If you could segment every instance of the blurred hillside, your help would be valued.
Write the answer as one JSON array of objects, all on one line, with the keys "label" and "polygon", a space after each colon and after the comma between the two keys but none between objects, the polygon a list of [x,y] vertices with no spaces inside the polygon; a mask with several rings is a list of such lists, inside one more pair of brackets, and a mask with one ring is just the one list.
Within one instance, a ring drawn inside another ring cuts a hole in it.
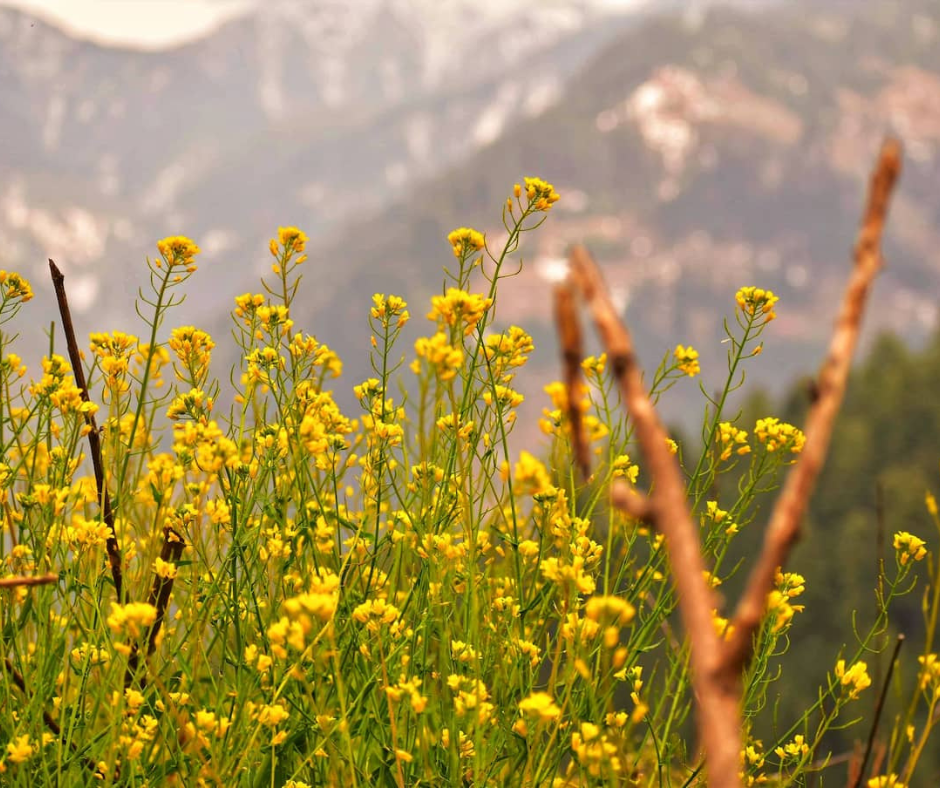
[{"label": "blurred hillside", "polygon": [[[569,243],[585,241],[602,263],[648,364],[678,341],[701,350],[704,386],[711,388],[722,378],[721,319],[739,286],[752,283],[777,290],[782,302],[754,376],[778,386],[817,364],[844,279],[872,157],[884,132],[895,131],[906,141],[906,167],[888,225],[887,268],[878,283],[868,331],[890,327],[910,342],[923,338],[937,323],[936,289],[940,262],[940,0],[753,4],[740,8],[683,3],[655,4],[656,11],[613,15],[591,0],[443,5],[417,0],[369,0],[353,18],[340,3],[280,4],[230,23],[208,39],[160,54],[107,49],[75,40],[21,13],[0,8],[0,119],[6,154],[0,161],[0,244],[3,266],[24,271],[40,291],[21,321],[25,340],[46,347],[38,326],[54,316],[44,257],[53,255],[65,271],[80,330],[134,327],[133,292],[146,279],[142,259],[164,234],[189,233],[205,250],[200,271],[189,283],[190,301],[168,319],[227,333],[227,311],[237,293],[258,290],[257,276],[268,269],[266,242],[279,224],[296,224],[312,235],[312,254],[294,316],[298,326],[336,347],[348,364],[343,391],[368,375],[366,311],[373,291],[401,293],[419,316],[452,259],[444,238],[455,225],[475,225],[500,246],[499,209],[513,183],[528,174],[551,180],[564,196],[537,234],[524,239],[520,276],[504,282],[497,324],[521,323],[535,335],[539,349],[522,387],[537,415],[541,385],[557,371],[548,295]],[[694,385],[669,394],[670,417],[686,419]],[[217,354],[215,371],[223,380],[233,359]]]},{"label": "blurred hillside", "polygon": [[[877,283],[866,334],[889,328],[908,340],[920,340],[936,326],[940,247],[940,37],[940,2],[867,3],[821,12],[818,4],[780,7],[757,14],[719,8],[696,20],[682,14],[651,20],[620,35],[571,81],[558,104],[538,118],[523,122],[464,165],[416,191],[410,198],[336,236],[319,253],[329,286],[310,292],[297,320],[307,325],[345,327],[335,343],[346,353],[365,346],[364,315],[370,293],[378,291],[429,295],[442,286],[441,266],[449,263],[444,234],[454,226],[469,224],[485,230],[497,249],[503,233],[498,212],[515,178],[535,173],[552,181],[563,196],[542,228],[523,242],[524,265],[519,276],[504,283],[498,323],[521,323],[544,342],[525,393],[536,395],[545,379],[557,374],[550,314],[551,283],[570,243],[584,240],[601,262],[649,367],[675,342],[692,343],[702,352],[705,385],[711,389],[723,379],[722,315],[730,312],[735,289],[748,283],[771,288],[781,296],[780,316],[768,334],[768,352],[751,374],[778,385],[818,364],[845,280],[870,168],[883,135],[891,130],[905,139],[906,157],[900,192],[892,207],[886,242],[887,267]],[[681,417],[696,393],[692,385],[669,394],[673,417]]]}]

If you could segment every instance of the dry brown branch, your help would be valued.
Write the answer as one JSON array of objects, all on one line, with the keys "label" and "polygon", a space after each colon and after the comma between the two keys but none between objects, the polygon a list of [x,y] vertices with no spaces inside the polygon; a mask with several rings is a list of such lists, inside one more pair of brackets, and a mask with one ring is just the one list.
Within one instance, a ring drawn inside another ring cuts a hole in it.
[{"label": "dry brown branch", "polygon": [[705,567],[697,528],[687,505],[685,482],[675,459],[668,451],[665,431],[646,392],[630,335],[618,317],[597,267],[584,248],[576,247],[571,254],[571,276],[585,298],[606,349],[611,368],[619,383],[625,407],[630,416],[651,477],[657,482],[649,498],[649,521],[664,535],[673,576],[676,584],[682,621],[690,640],[694,690],[698,703],[698,725],[708,764],[709,785],[718,788],[739,785],[739,756],[742,749],[738,707],[737,681],[728,682],[720,672],[722,651],[721,644],[712,622],[712,612],[717,606],[714,593],[705,580]]},{"label": "dry brown branch", "polygon": [[901,167],[901,146],[897,140],[888,139],[883,145],[871,179],[867,206],[855,248],[853,270],[847,286],[827,356],[818,378],[818,397],[811,407],[806,422],[806,441],[799,461],[790,472],[772,514],[765,536],[764,545],[733,617],[733,631],[727,646],[723,669],[725,683],[739,675],[751,657],[754,637],[764,612],[767,597],[772,589],[777,570],[784,565],[791,549],[799,538],[802,518],[826,456],[836,416],[841,405],[866,301],[874,279],[882,264],[880,245],[891,194]]},{"label": "dry brown branch", "polygon": [[[148,602],[156,608],[156,618],[148,633],[147,640],[147,657],[149,658],[155,651],[160,630],[168,607],[173,585],[173,578],[154,575]],[[163,561],[174,564],[179,561],[185,546],[184,538],[172,527],[164,527],[164,539],[161,549],[160,557]],[[132,644],[125,673],[125,687],[131,687],[139,666],[139,646],[137,642]],[[140,687],[146,686],[146,680],[141,678]]]},{"label": "dry brown branch", "polygon": [[9,577],[0,579],[0,588],[31,586],[52,584],[57,582],[59,578],[58,574],[48,573],[48,574],[37,576],[23,576]]},{"label": "dry brown branch", "polygon": [[629,517],[644,522],[652,524],[652,512],[649,500],[646,496],[633,489],[625,480],[617,478],[612,482],[610,492],[610,501],[613,506]]},{"label": "dry brown branch", "polygon": [[[92,413],[85,413],[86,424],[90,427],[88,437],[100,505],[104,521],[110,530],[106,543],[106,548],[117,598],[120,603],[124,602],[123,585],[122,557],[115,530],[115,521],[109,494],[105,484],[100,442],[96,421]],[[49,266],[65,334],[70,361],[76,382],[81,391],[82,401],[91,402],[85,379],[81,355],[76,339],[64,284],[64,276],[53,261],[49,259]]]},{"label": "dry brown branch", "polygon": [[570,281],[564,281],[555,287],[555,317],[559,332],[563,366],[563,376],[567,394],[567,413],[574,456],[583,480],[590,478],[591,470],[589,449],[585,434],[580,406],[583,390],[581,363],[583,356],[583,347],[581,327],[578,319],[574,289]]},{"label": "dry brown branch", "polygon": [[[868,204],[855,251],[855,263],[827,358],[818,380],[818,391],[807,420],[806,441],[800,461],[791,472],[771,519],[764,546],[734,617],[728,642],[719,639],[711,619],[717,604],[715,593],[706,583],[699,534],[688,507],[685,484],[678,465],[666,447],[667,435],[645,390],[629,332],[618,317],[596,264],[581,246],[571,251],[571,278],[585,298],[608,354],[611,368],[621,388],[623,400],[655,486],[647,498],[621,485],[612,486],[611,502],[619,508],[650,523],[664,535],[682,617],[690,641],[693,687],[698,704],[698,729],[708,765],[708,784],[717,788],[740,785],[741,722],[739,709],[742,671],[751,655],[753,644],[778,567],[782,566],[799,534],[800,522],[827,451],[835,417],[840,407],[867,295],[881,263],[880,242],[891,192],[900,170],[900,143],[890,139],[884,144],[871,183]],[[567,348],[576,346],[566,344],[565,364],[572,364]]]}]

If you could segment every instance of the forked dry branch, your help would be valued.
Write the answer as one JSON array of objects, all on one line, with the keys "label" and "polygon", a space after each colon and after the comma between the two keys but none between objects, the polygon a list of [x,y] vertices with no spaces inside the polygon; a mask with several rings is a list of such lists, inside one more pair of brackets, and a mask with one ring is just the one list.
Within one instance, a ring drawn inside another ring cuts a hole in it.
[{"label": "forked dry branch", "polygon": [[[827,451],[833,427],[842,400],[868,294],[882,262],[880,245],[890,198],[901,167],[901,145],[890,138],[883,145],[871,179],[867,205],[855,249],[855,261],[824,366],[819,374],[818,395],[807,417],[806,442],[799,461],[790,472],[767,529],[763,546],[733,618],[731,639],[722,642],[713,626],[712,613],[718,606],[715,593],[705,580],[705,565],[697,527],[688,504],[684,477],[675,457],[667,450],[667,434],[646,392],[630,334],[619,318],[598,268],[583,246],[571,250],[569,281],[559,289],[556,303],[566,305],[558,310],[571,415],[576,411],[577,378],[571,371],[580,354],[580,334],[572,296],[576,290],[583,296],[606,350],[654,486],[648,497],[623,484],[611,490],[611,502],[630,516],[649,522],[664,535],[684,626],[690,640],[694,691],[698,703],[697,728],[707,757],[708,784],[717,788],[740,786],[741,729],[740,708],[742,672],[752,655],[754,635],[759,627],[778,568],[783,566],[800,533],[800,524]],[[575,447],[584,442],[579,422],[572,420]]]}]

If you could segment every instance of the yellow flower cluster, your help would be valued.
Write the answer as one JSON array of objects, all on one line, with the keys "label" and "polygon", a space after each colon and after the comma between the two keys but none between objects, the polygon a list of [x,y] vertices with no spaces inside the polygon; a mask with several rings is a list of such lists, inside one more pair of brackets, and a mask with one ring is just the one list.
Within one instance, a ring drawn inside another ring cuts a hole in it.
[{"label": "yellow flower cluster", "polygon": [[926,690],[932,687],[932,693],[935,697],[940,694],[940,659],[936,653],[925,654],[918,657],[921,668],[919,679],[919,685],[921,690]]},{"label": "yellow flower cluster", "polygon": [[167,410],[167,418],[174,421],[186,416],[194,420],[205,421],[214,404],[212,398],[206,396],[202,389],[194,388],[187,393],[179,395],[173,400]]},{"label": "yellow flower cluster", "polygon": [[579,765],[586,770],[591,777],[598,778],[608,772],[612,777],[621,773],[623,766],[622,761],[618,754],[619,750],[614,738],[610,734],[603,732],[600,726],[589,722],[581,722],[579,730],[571,734],[571,747],[577,758]]},{"label": "yellow flower cluster", "polygon": [[693,377],[700,373],[699,354],[692,346],[686,347],[680,344],[675,347],[674,356],[678,370],[689,377]]},{"label": "yellow flower cluster", "polygon": [[809,754],[810,749],[802,734],[797,734],[792,741],[776,748],[775,752],[781,760],[802,760],[803,757]]},{"label": "yellow flower cluster", "polygon": [[483,235],[479,232],[473,229],[464,227],[460,227],[448,234],[447,238],[448,242],[452,245],[454,256],[458,258],[466,258],[475,252],[480,251],[485,248],[485,240]]},{"label": "yellow flower cluster", "polygon": [[774,306],[779,299],[773,292],[752,286],[740,288],[736,294],[736,302],[743,315],[750,317],[764,316],[764,322],[769,322],[775,318]]},{"label": "yellow flower cluster", "polygon": [[798,454],[803,450],[805,443],[805,435],[801,430],[788,423],[782,422],[776,417],[768,417],[757,420],[754,432],[760,442],[765,445],[768,452],[774,452],[782,448],[788,449],[792,454]]},{"label": "yellow flower cluster", "polygon": [[[269,243],[269,248],[273,256],[279,257],[282,251],[277,248],[279,243],[285,255],[300,254],[304,252],[308,239],[305,233],[295,227],[278,227],[278,239],[272,239]],[[296,264],[301,264],[306,260],[306,256],[296,259]]]},{"label": "yellow flower cluster", "polygon": [[431,320],[440,319],[442,323],[453,328],[462,322],[464,335],[470,335],[493,302],[492,298],[485,297],[481,294],[470,294],[458,288],[448,288],[445,295],[431,297],[432,308],[427,317]]},{"label": "yellow flower cluster", "polygon": [[548,212],[554,204],[560,199],[560,195],[556,192],[553,185],[537,177],[524,177],[524,189],[530,210]]},{"label": "yellow flower cluster", "polygon": [[528,451],[523,450],[520,454],[519,459],[514,468],[514,485],[517,494],[541,495],[554,490],[549,472],[544,464]]},{"label": "yellow flower cluster", "polygon": [[407,681],[403,675],[396,685],[385,687],[386,695],[395,702],[400,702],[406,695],[409,699],[412,710],[417,714],[423,713],[427,706],[429,698],[421,694],[420,689],[422,684],[422,680],[418,678],[413,678]]},{"label": "yellow flower cluster", "polygon": [[868,788],[907,788],[907,784],[902,782],[898,776],[894,773],[869,779],[866,784]]},{"label": "yellow flower cluster", "polygon": [[545,692],[538,691],[532,693],[520,702],[518,707],[521,714],[541,722],[549,722],[558,718],[561,714],[561,709],[554,701],[551,695]]},{"label": "yellow flower cluster", "polygon": [[[524,395],[512,389],[497,383],[494,387],[495,391],[495,400],[499,405],[504,418],[508,424],[515,420],[515,413],[506,414],[506,410],[518,407],[524,400]],[[488,390],[483,393],[482,399],[488,405],[492,405],[494,401],[493,391]]]},{"label": "yellow flower cluster", "polygon": [[837,663],[834,673],[835,677],[841,685],[849,688],[849,699],[855,699],[865,689],[871,685],[871,679],[867,671],[867,664],[862,661],[854,663],[850,668],[846,669],[845,665],[845,661],[840,659]]},{"label": "yellow flower cluster", "polygon": [[495,706],[490,702],[488,690],[484,682],[480,680],[455,674],[451,674],[447,680],[448,687],[454,694],[454,708],[457,718],[465,718],[470,717],[477,725],[484,725],[491,719]]},{"label": "yellow flower cluster", "polygon": [[410,320],[410,315],[407,309],[407,302],[399,296],[394,295],[390,295],[386,298],[384,294],[377,293],[373,295],[373,306],[370,311],[370,314],[373,319],[380,320],[386,324],[390,324],[392,318],[397,318],[396,327],[401,328]]},{"label": "yellow flower cluster", "polygon": [[174,364],[174,368],[177,378],[194,386],[200,386],[206,379],[208,375],[211,351],[216,345],[208,333],[193,326],[181,326],[172,330],[168,345],[175,354],[181,369]]},{"label": "yellow flower cluster", "polygon": [[719,460],[724,461],[729,460],[733,453],[740,455],[748,454],[752,450],[747,442],[748,433],[736,427],[730,422],[721,422],[719,425],[717,438],[720,451]]},{"label": "yellow flower cluster", "polygon": [[5,270],[0,270],[0,297],[4,302],[9,301],[18,301],[21,303],[25,303],[33,298],[33,292],[30,284],[26,279],[16,272],[8,272]]},{"label": "yellow flower cluster", "polygon": [[927,552],[924,540],[906,531],[902,531],[894,534],[893,546],[897,553],[898,560],[901,565],[905,565],[910,561],[920,561],[926,556]]},{"label": "yellow flower cluster", "polygon": [[[195,257],[201,250],[192,240],[184,236],[171,236],[158,241],[157,247],[160,254],[169,269],[179,266],[184,267],[189,274],[196,270]],[[163,266],[160,260],[154,262],[159,269]]]},{"label": "yellow flower cluster", "polygon": [[43,378],[37,383],[33,383],[29,390],[31,395],[35,397],[48,397],[53,406],[59,409],[63,415],[76,411],[83,413],[96,413],[97,405],[83,400],[81,390],[75,384],[70,374],[71,368],[62,356],[54,355],[42,358]]},{"label": "yellow flower cluster", "polygon": [[38,744],[31,742],[29,734],[18,735],[15,740],[10,742],[6,745],[7,755],[7,760],[12,763],[17,764],[23,763],[29,760],[38,750]]},{"label": "yellow flower cluster", "polygon": [[530,335],[517,326],[511,326],[507,331],[487,337],[484,348],[484,352],[493,372],[494,378],[509,382],[513,376],[512,370],[525,364],[529,356],[534,350],[534,344]]},{"label": "yellow flower cluster", "polygon": [[639,471],[639,466],[633,463],[627,454],[617,456],[613,461],[611,468],[611,474],[612,478],[625,478],[632,484],[636,484]]},{"label": "yellow flower cluster", "polygon": [[105,377],[105,385],[109,392],[120,394],[128,390],[129,386],[125,379],[129,368],[129,361],[131,356],[137,349],[139,341],[137,337],[118,331],[110,333],[91,333],[90,338],[90,349],[98,358],[98,365]]},{"label": "yellow flower cluster", "polygon": [[[415,353],[420,358],[425,358],[434,369],[441,382],[451,380],[456,376],[464,361],[464,354],[461,348],[450,344],[447,337],[441,331],[430,337],[419,337],[415,343]],[[412,370],[417,373],[421,368],[416,360],[412,365]]]},{"label": "yellow flower cluster", "polygon": [[[145,628],[151,627],[156,621],[157,610],[152,604],[141,602],[131,602],[123,605],[111,602],[111,613],[107,619],[107,624],[115,635],[122,635],[132,639],[140,638]],[[126,655],[130,652],[130,648],[123,644],[119,644],[114,647]]]},{"label": "yellow flower cluster", "polygon": [[394,606],[382,600],[367,600],[356,607],[353,612],[353,620],[365,625],[368,630],[373,633],[378,633],[382,626],[394,624],[400,615],[400,611]]}]

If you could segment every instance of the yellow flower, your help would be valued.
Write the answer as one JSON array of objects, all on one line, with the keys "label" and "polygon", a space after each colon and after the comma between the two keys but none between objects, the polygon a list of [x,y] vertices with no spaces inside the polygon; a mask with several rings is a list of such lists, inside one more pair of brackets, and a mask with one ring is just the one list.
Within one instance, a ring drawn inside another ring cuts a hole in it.
[{"label": "yellow flower", "polygon": [[803,734],[797,734],[793,741],[786,744],[775,749],[775,753],[782,759],[800,759],[809,753],[809,746],[805,743]]},{"label": "yellow flower", "polygon": [[408,321],[410,316],[406,308],[408,303],[399,296],[390,295],[386,298],[384,294],[377,293],[373,295],[373,306],[370,311],[371,317],[377,320],[381,320],[386,323],[390,323],[392,317],[398,317],[397,326],[401,329]]},{"label": "yellow flower", "polygon": [[595,596],[588,599],[585,605],[585,616],[594,621],[612,623],[622,626],[628,624],[633,618],[635,614],[635,607],[625,600],[615,596]]},{"label": "yellow flower", "polygon": [[931,653],[930,654],[919,656],[918,661],[922,667],[920,674],[919,682],[921,690],[925,690],[932,685],[934,694],[940,693],[940,661],[937,654]]},{"label": "yellow flower", "polygon": [[900,780],[896,774],[892,773],[885,776],[880,776],[872,778],[867,781],[867,788],[907,788],[907,785]]},{"label": "yellow flower", "polygon": [[464,227],[460,227],[448,234],[447,239],[452,246],[455,257],[459,258],[463,257],[467,257],[474,252],[482,250],[485,245],[485,240],[483,235],[474,229]]},{"label": "yellow flower", "polygon": [[529,452],[523,450],[520,454],[519,461],[515,464],[514,475],[514,482],[518,493],[524,493],[534,495],[540,495],[554,489],[549,472],[544,464]]},{"label": "yellow flower", "polygon": [[690,346],[687,348],[680,344],[676,346],[674,353],[677,369],[691,378],[700,373],[700,367],[698,359],[699,355],[697,351]]},{"label": "yellow flower", "polygon": [[548,212],[554,204],[560,198],[559,194],[555,192],[553,185],[537,177],[526,177],[524,179],[526,196],[529,204],[529,208],[535,211],[539,211]]},{"label": "yellow flower", "polygon": [[448,288],[445,296],[432,296],[432,309],[427,316],[430,320],[441,319],[444,324],[454,327],[460,322],[464,323],[463,334],[470,335],[494,300],[479,294],[470,294],[457,288]]},{"label": "yellow flower", "polygon": [[[295,227],[278,227],[278,241],[287,254],[296,253],[302,253],[305,249],[308,238],[302,231]],[[298,264],[304,260],[297,260]]]},{"label": "yellow flower", "polygon": [[208,333],[192,326],[181,326],[172,330],[168,345],[175,354],[182,370],[174,364],[174,369],[179,379],[197,386],[202,384],[208,374],[211,351],[216,345]]},{"label": "yellow flower", "polygon": [[519,709],[521,713],[529,716],[538,718],[539,721],[546,722],[556,719],[561,715],[561,710],[554,701],[551,695],[545,692],[534,692],[519,703]]},{"label": "yellow flower", "polygon": [[867,672],[867,666],[865,662],[856,662],[846,671],[844,660],[839,660],[834,671],[836,679],[838,679],[841,685],[849,687],[849,699],[855,699],[865,689],[871,685],[871,679]]},{"label": "yellow flower", "polygon": [[718,429],[718,434],[717,438],[720,451],[720,460],[725,461],[729,459],[733,453],[740,455],[748,454],[751,450],[747,442],[748,432],[737,428],[730,422],[720,422]]},{"label": "yellow flower", "polygon": [[773,452],[781,448],[787,448],[792,454],[798,454],[803,450],[806,438],[803,432],[797,428],[774,417],[767,417],[757,421],[754,432],[760,442],[765,445],[768,452]]},{"label": "yellow flower", "polygon": [[133,602],[123,605],[111,602],[111,614],[107,619],[107,624],[114,634],[126,633],[132,637],[139,637],[143,627],[148,627],[154,624],[157,612],[155,607],[149,603]]},{"label": "yellow flower", "polygon": [[917,537],[906,531],[902,531],[895,534],[893,544],[894,547],[897,552],[898,561],[902,566],[907,564],[910,560],[919,561],[923,559],[927,553],[924,540]]},{"label": "yellow flower", "polygon": [[451,345],[443,333],[439,332],[431,337],[419,337],[415,343],[415,353],[420,358],[426,358],[434,368],[441,381],[447,381],[455,378],[464,361],[464,354],[462,348]]},{"label": "yellow flower", "polygon": [[628,455],[624,454],[616,457],[613,462],[611,468],[611,474],[612,478],[622,477],[630,481],[630,483],[635,484],[638,477],[639,469],[638,465],[632,463]]},{"label": "yellow flower", "polygon": [[772,291],[749,286],[739,289],[736,295],[736,303],[743,314],[749,317],[764,316],[764,322],[769,322],[775,318],[774,306],[779,299]]},{"label": "yellow flower", "polygon": [[360,623],[365,624],[370,632],[378,632],[382,625],[392,624],[399,618],[400,612],[396,607],[387,603],[383,600],[367,600],[356,607],[353,612],[353,619]]},{"label": "yellow flower", "polygon": [[25,303],[33,298],[33,292],[30,283],[18,273],[0,270],[0,297],[5,301],[10,300]]},{"label": "yellow flower", "polygon": [[[192,272],[196,270],[194,262],[195,257],[201,250],[192,240],[184,236],[171,236],[158,241],[157,248],[169,268],[177,266],[185,266],[188,272]],[[157,265],[161,267],[158,260]]]},{"label": "yellow flower", "polygon": [[36,746],[30,742],[28,734],[16,737],[15,741],[8,743],[6,747],[9,761],[13,763],[22,763],[30,759],[36,750]]}]

